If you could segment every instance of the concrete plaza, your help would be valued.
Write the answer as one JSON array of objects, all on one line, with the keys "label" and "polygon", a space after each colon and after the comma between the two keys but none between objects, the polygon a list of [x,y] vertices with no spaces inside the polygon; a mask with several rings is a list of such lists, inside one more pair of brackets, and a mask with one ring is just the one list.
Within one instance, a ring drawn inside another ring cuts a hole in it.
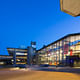
[{"label": "concrete plaza", "polygon": [[80,80],[80,74],[78,73],[79,74],[75,73],[63,72],[49,71],[40,71],[36,70],[38,71],[34,70],[36,71],[29,69],[1,69],[0,72],[0,80]]}]

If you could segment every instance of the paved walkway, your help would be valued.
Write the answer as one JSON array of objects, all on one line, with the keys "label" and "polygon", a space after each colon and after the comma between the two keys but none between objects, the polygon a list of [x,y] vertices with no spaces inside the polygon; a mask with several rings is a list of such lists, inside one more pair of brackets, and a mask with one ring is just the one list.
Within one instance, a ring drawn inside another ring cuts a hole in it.
[{"label": "paved walkway", "polygon": [[56,72],[52,71],[54,72],[46,71],[33,71],[29,69],[19,69],[17,70],[13,69],[15,70],[7,69],[5,70],[1,70],[0,73],[0,80],[80,80],[80,75],[78,74],[71,73],[61,72]]}]

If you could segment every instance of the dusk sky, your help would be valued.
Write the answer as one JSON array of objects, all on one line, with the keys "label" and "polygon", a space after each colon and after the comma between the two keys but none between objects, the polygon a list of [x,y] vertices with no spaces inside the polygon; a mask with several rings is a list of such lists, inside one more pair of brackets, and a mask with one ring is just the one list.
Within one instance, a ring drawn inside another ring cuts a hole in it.
[{"label": "dusk sky", "polygon": [[56,40],[68,34],[72,33],[76,33],[80,32],[80,17],[72,17],[72,16],[65,13],[61,11],[60,10],[60,0],[0,0],[0,55],[4,55],[9,53],[7,51],[6,49],[7,47],[18,48],[22,45],[26,46],[25,47],[29,46],[31,41],[36,41],[37,43],[37,49],[40,49],[44,44],[47,45]]}]

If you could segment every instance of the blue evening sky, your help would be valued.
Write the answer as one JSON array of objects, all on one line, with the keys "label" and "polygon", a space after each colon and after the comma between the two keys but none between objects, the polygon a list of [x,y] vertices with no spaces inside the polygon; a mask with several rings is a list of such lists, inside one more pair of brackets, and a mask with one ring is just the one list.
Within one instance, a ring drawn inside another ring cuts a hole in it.
[{"label": "blue evening sky", "polygon": [[67,34],[80,32],[80,17],[73,17],[65,13],[60,11],[60,4],[59,0],[0,0],[0,56],[1,54],[3,55],[8,54],[6,50],[7,47],[13,47],[17,48],[23,45],[26,47],[29,45],[30,45],[30,41],[36,41],[37,43],[37,49],[41,48],[44,44],[46,45],[62,37]]}]

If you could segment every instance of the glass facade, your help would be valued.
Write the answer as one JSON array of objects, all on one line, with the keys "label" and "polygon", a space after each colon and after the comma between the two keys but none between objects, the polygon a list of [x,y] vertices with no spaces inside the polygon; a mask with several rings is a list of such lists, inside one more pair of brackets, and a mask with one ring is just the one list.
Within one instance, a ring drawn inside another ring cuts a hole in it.
[{"label": "glass facade", "polygon": [[[74,57],[79,56],[76,58],[80,58],[80,34],[75,35],[74,33],[74,35],[70,35],[66,36],[63,38],[62,38],[59,40],[55,42],[54,42],[51,44],[39,50],[38,53],[39,54],[38,57],[38,64],[42,64],[57,65],[62,65],[60,64],[65,65],[67,64],[67,57],[72,57],[73,56]],[[73,57],[72,60],[74,60],[74,64],[75,62],[74,58]],[[78,59],[79,64],[80,63],[80,59]]]}]

